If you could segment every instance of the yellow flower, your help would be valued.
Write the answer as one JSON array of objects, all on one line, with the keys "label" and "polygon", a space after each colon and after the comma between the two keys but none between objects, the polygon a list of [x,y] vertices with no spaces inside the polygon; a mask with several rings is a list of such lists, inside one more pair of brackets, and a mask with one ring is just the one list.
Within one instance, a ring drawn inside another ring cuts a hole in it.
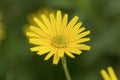
[{"label": "yellow flower", "polygon": [[80,55],[82,52],[82,50],[90,50],[90,46],[83,44],[83,42],[86,42],[90,40],[90,38],[83,38],[86,36],[91,33],[89,30],[84,32],[83,32],[85,29],[85,27],[80,27],[82,24],[82,22],[78,22],[77,24],[78,18],[77,16],[76,16],[72,18],[68,24],[68,14],[64,14],[63,18],[60,10],[59,10],[55,13],[57,14],[51,13],[48,14],[50,15],[46,17],[45,14],[39,15],[39,17],[37,16],[34,17],[33,20],[37,25],[38,26],[32,25],[30,26],[26,32],[27,37],[28,35],[29,41],[29,42],[35,45],[36,46],[29,49],[32,51],[37,51],[38,56],[39,55],[42,55],[47,53],[47,55],[44,60],[48,60],[49,58],[53,56],[53,64],[58,64],[60,57],[61,59],[64,55],[65,54],[72,58],[75,58],[74,54]]},{"label": "yellow flower", "polygon": [[2,41],[4,39],[5,35],[4,29],[4,25],[1,20],[2,20],[2,14],[0,12],[0,41]]},{"label": "yellow flower", "polygon": [[103,68],[101,71],[102,72],[100,72],[104,80],[118,80],[116,75],[112,67],[110,66],[106,69],[108,69],[108,72],[107,74],[107,70],[106,72]]},{"label": "yellow flower", "polygon": [[0,41],[4,39],[4,27],[2,23],[0,23]]}]

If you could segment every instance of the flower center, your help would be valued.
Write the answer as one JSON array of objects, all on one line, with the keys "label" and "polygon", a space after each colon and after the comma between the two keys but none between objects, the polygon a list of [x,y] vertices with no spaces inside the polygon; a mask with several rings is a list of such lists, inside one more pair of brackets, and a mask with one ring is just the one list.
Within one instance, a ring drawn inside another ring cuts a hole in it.
[{"label": "flower center", "polygon": [[66,46],[66,40],[65,36],[61,35],[57,35],[53,37],[53,40],[52,45],[58,48],[61,48]]}]

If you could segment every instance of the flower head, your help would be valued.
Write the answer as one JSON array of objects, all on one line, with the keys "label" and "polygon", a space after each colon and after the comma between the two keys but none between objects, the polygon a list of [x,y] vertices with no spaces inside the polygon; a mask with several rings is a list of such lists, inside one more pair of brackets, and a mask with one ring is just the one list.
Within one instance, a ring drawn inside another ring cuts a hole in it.
[{"label": "flower head", "polygon": [[72,58],[75,58],[74,54],[80,55],[82,52],[82,50],[90,50],[90,46],[83,44],[83,42],[86,42],[90,40],[90,38],[83,38],[86,36],[91,33],[89,30],[84,32],[83,32],[85,29],[85,27],[81,27],[82,23],[83,22],[78,22],[77,24],[78,18],[77,16],[76,16],[71,19],[69,23],[68,20],[68,14],[64,14],[62,17],[62,14],[60,10],[59,10],[55,13],[49,13],[49,16],[47,16],[44,14],[37,16],[34,17],[33,20],[36,24],[37,25],[31,25],[27,31],[26,32],[27,37],[28,35],[29,41],[29,42],[35,45],[35,46],[29,49],[32,51],[36,51],[38,55],[40,55],[47,54],[44,60],[48,60],[49,58],[53,56],[53,64],[58,64],[60,57],[61,59],[64,55],[65,54]]},{"label": "flower head", "polygon": [[2,22],[2,14],[0,12],[0,41],[2,41],[4,39],[5,35],[4,28],[4,24]]},{"label": "flower head", "polygon": [[107,71],[106,72],[103,68],[101,71],[101,74],[104,80],[118,80],[116,75],[112,67],[110,65],[108,68],[108,74]]}]

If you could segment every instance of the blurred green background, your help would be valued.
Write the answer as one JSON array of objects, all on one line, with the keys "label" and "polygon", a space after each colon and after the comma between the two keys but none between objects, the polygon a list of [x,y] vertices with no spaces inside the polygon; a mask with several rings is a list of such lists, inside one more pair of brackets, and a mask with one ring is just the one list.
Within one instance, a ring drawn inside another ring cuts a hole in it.
[{"label": "blurred green background", "polygon": [[103,80],[100,74],[100,70],[103,68],[106,69],[110,65],[114,68],[117,75],[120,80],[120,0],[0,0],[0,10],[3,15],[3,19],[2,22],[4,23],[5,27],[6,38],[3,40],[1,45],[0,46],[0,80],[66,80],[64,74],[61,63],[60,61],[58,65],[57,66],[52,64],[52,57],[51,59],[47,61],[43,61],[43,60],[45,56],[38,56],[37,54],[33,53],[30,52],[29,49],[31,46],[28,42],[23,32],[24,26],[26,24],[28,24],[27,16],[32,13],[40,9],[45,8],[51,8],[56,10],[59,9],[69,14],[69,19],[76,15],[80,17],[78,21],[82,21],[84,26],[86,26],[86,28],[91,30],[91,41],[86,44],[88,44],[92,46],[91,51],[83,51],[83,54],[80,56],[76,56],[75,60],[68,57],[67,56],[68,66],[71,74],[72,80]]}]

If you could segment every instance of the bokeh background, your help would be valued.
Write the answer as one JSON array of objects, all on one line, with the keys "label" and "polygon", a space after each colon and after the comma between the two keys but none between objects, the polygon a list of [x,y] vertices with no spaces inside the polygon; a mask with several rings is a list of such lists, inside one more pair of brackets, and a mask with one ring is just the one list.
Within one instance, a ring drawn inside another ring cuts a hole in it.
[{"label": "bokeh background", "polygon": [[24,26],[29,23],[28,22],[27,18],[29,14],[30,14],[40,9],[47,8],[49,8],[55,10],[59,9],[63,11],[64,12],[69,14],[69,19],[76,15],[79,16],[79,21],[82,21],[84,26],[86,26],[86,28],[91,30],[91,41],[86,44],[88,44],[92,46],[91,51],[83,51],[83,54],[80,56],[76,56],[75,60],[68,57],[67,56],[68,66],[71,74],[72,80],[103,80],[100,74],[100,70],[104,68],[106,70],[109,65],[113,67],[119,79],[120,79],[120,0],[0,0],[0,11],[2,14],[2,23],[4,23],[5,27],[5,39],[1,41],[0,48],[0,80],[66,80],[64,74],[64,72],[62,68],[61,61],[57,66],[52,64],[52,57],[51,59],[47,61],[43,61],[43,60],[45,56],[39,56],[35,53],[31,53],[29,49],[31,46],[28,42],[24,34]]}]

